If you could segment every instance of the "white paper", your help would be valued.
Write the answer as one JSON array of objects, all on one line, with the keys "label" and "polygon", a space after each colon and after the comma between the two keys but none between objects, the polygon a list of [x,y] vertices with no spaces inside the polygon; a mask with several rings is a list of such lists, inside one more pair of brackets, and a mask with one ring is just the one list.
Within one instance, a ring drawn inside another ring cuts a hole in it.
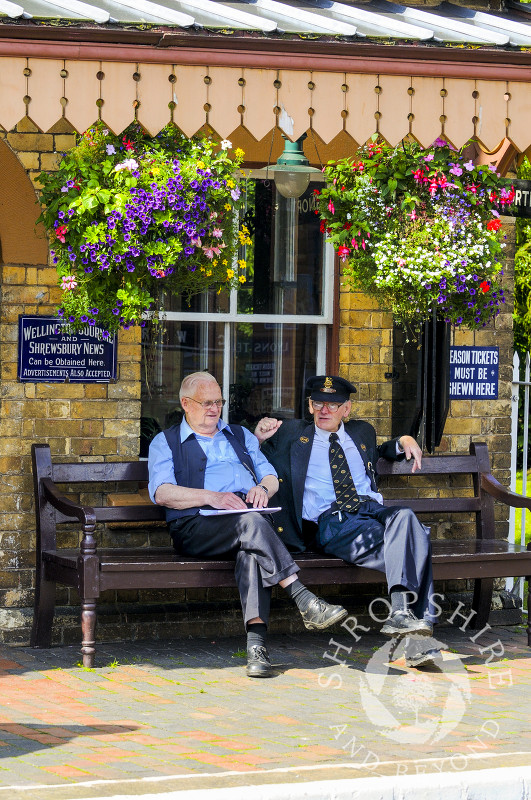
[{"label": "white paper", "polygon": [[256,508],[234,509],[200,509],[199,514],[205,516],[209,516],[246,513],[250,512],[267,513],[273,513],[281,510],[281,507],[266,507],[264,508]]}]

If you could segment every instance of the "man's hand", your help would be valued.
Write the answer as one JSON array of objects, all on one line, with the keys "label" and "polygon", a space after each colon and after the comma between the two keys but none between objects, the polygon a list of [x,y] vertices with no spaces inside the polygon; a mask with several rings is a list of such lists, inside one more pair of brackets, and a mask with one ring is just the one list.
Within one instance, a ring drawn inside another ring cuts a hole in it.
[{"label": "man's hand", "polygon": [[407,434],[398,438],[398,443],[405,453],[406,460],[410,460],[413,459],[412,472],[413,474],[417,469],[421,470],[422,455],[422,451],[415,439]]},{"label": "man's hand", "polygon": [[213,508],[221,510],[225,509],[240,510],[247,508],[246,504],[242,499],[232,492],[215,492],[209,492],[208,505],[211,505]]},{"label": "man's hand", "polygon": [[268,495],[262,487],[258,486],[253,486],[249,491],[246,497],[246,502],[250,504],[255,508],[265,508],[268,504]]},{"label": "man's hand", "polygon": [[254,432],[261,445],[265,441],[273,436],[282,424],[283,421],[272,418],[265,417],[258,422]]}]

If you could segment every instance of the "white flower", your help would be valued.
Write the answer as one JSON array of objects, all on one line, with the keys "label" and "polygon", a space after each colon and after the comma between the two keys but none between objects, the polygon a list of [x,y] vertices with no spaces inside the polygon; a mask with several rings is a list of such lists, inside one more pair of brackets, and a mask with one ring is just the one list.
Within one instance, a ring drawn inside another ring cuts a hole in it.
[{"label": "white flower", "polygon": [[138,168],[138,162],[134,159],[128,159],[115,166],[114,171],[118,172],[125,169],[132,172],[132,171]]},{"label": "white flower", "polygon": [[232,146],[232,144],[230,140],[227,140],[225,139],[221,141],[220,144],[222,150],[227,150],[231,148]]}]

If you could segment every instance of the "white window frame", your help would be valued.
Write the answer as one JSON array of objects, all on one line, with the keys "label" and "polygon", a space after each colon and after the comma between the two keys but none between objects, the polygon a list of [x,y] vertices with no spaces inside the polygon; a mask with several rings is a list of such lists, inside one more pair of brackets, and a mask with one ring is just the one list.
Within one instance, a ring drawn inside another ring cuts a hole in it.
[{"label": "white window frame", "polygon": [[[229,312],[165,311],[160,317],[166,322],[207,322],[224,323],[223,384],[225,394],[230,384],[230,371],[234,325],[241,322],[283,324],[297,324],[316,325],[317,331],[316,374],[323,374],[326,370],[326,362],[327,326],[333,325],[334,294],[334,265],[335,255],[331,243],[325,243],[322,282],[323,313],[319,315],[275,314],[251,314],[237,312],[238,289],[231,290],[229,297]],[[222,416],[224,421],[228,421],[229,409],[226,403]],[[261,170],[251,172],[250,177],[264,177]]]}]

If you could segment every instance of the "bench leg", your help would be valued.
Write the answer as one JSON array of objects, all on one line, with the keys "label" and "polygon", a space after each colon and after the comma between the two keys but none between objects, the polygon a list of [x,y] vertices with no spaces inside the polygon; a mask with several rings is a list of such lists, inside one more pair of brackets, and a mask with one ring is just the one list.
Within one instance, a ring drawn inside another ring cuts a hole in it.
[{"label": "bench leg", "polygon": [[95,649],[96,608],[96,600],[92,598],[82,599],[81,606],[82,645],[81,650],[83,658],[83,667],[90,668],[94,667]]},{"label": "bench leg", "polygon": [[33,624],[30,639],[30,646],[37,648],[47,648],[51,646],[52,636],[52,629],[55,607],[55,595],[56,585],[55,581],[43,580],[39,575],[35,592],[35,600]]},{"label": "bench leg", "polygon": [[474,583],[474,591],[473,595],[472,608],[476,613],[471,621],[470,627],[474,629],[482,629],[487,624],[491,608],[494,580],[491,578],[484,578],[482,579],[476,579]]}]

